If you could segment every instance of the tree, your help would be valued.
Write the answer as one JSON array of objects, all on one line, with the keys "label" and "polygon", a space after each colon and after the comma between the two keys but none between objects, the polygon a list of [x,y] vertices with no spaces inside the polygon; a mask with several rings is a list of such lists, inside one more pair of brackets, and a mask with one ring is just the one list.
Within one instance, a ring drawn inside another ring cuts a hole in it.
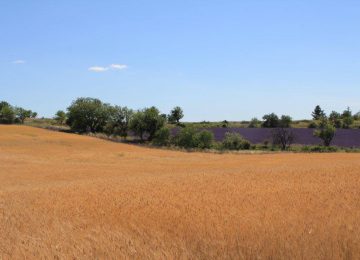
[{"label": "tree", "polygon": [[340,128],[342,126],[342,122],[340,113],[336,112],[337,111],[332,111],[329,116],[329,122],[330,120],[331,124],[333,124],[335,128]]},{"label": "tree", "polygon": [[186,148],[193,148],[197,146],[196,133],[195,129],[193,127],[189,127],[189,126],[181,129],[179,133],[176,135],[175,140],[176,145]]},{"label": "tree", "polygon": [[184,115],[183,116],[183,111],[181,107],[177,106],[170,112],[169,118],[168,116],[169,120],[170,123],[174,123],[179,124],[180,120],[182,119]]},{"label": "tree", "polygon": [[32,112],[31,117],[32,118],[36,118],[38,114],[37,112]]},{"label": "tree", "polygon": [[323,144],[326,146],[330,146],[331,143],[334,137],[336,132],[336,128],[332,125],[329,123],[327,123],[321,128],[314,131],[314,135],[318,137],[323,140]]},{"label": "tree", "polygon": [[312,113],[312,116],[314,120],[319,120],[323,117],[326,117],[326,115],[324,111],[323,111],[319,105],[317,105]]},{"label": "tree", "polygon": [[259,120],[255,117],[256,118],[252,118],[248,126],[250,128],[256,128],[260,126],[261,124],[260,120]]},{"label": "tree", "polygon": [[214,134],[211,132],[207,130],[203,130],[197,133],[196,132],[195,139],[196,147],[200,148],[201,149],[210,149],[212,146],[214,139]]},{"label": "tree", "polygon": [[289,148],[294,141],[295,139],[295,135],[292,129],[290,128],[283,127],[279,127],[274,129],[272,134],[273,138],[273,144],[275,145],[279,145],[282,150],[285,150]]},{"label": "tree", "polygon": [[104,128],[109,117],[109,105],[102,103],[99,99],[89,98],[78,98],[67,108],[68,112],[68,116],[67,123],[73,131],[84,132],[101,132]]},{"label": "tree", "polygon": [[278,127],[285,128],[289,128],[291,127],[292,119],[290,116],[286,115],[282,115],[279,121],[278,126]]},{"label": "tree", "polygon": [[171,134],[169,129],[165,127],[162,128],[156,131],[155,135],[152,142],[154,145],[161,146],[168,146],[170,143],[170,138]]},{"label": "tree", "polygon": [[277,115],[274,113],[270,113],[272,114],[268,114],[263,116],[263,120],[264,120],[262,124],[262,127],[267,128],[273,128],[277,127],[279,123],[279,119]]},{"label": "tree", "polygon": [[251,145],[249,141],[244,138],[238,133],[225,132],[225,136],[222,142],[222,146],[224,149],[233,150],[238,150],[249,149]]},{"label": "tree", "polygon": [[3,124],[10,124],[14,123],[15,117],[15,112],[11,106],[6,102],[1,102],[0,105],[0,123]]},{"label": "tree", "polygon": [[144,135],[146,131],[147,128],[146,127],[145,121],[144,119],[145,115],[143,111],[136,111],[138,112],[134,113],[130,121],[130,126],[129,124],[130,129],[134,132],[134,134],[140,137],[141,141],[145,140],[144,139]]},{"label": "tree", "polygon": [[142,141],[144,140],[144,133],[148,134],[148,139],[150,142],[154,138],[156,131],[157,131],[163,127],[165,123],[165,119],[164,118],[160,113],[160,112],[157,108],[153,106],[154,107],[146,108],[135,113],[130,122],[130,128],[135,134],[139,136]]},{"label": "tree", "polygon": [[57,123],[57,124],[62,125],[64,125],[66,123],[67,117],[66,113],[64,111],[60,110],[56,112],[54,119]]},{"label": "tree", "polygon": [[32,111],[31,110],[27,110],[23,108],[19,107],[15,108],[16,117],[17,117],[19,121],[23,124],[26,118],[30,118],[32,114]]},{"label": "tree", "polygon": [[108,120],[104,129],[107,134],[111,135],[118,135],[124,138],[126,138],[128,133],[130,120],[133,114],[132,110],[127,108],[127,107],[114,106],[110,106],[109,109],[109,116]]},{"label": "tree", "polygon": [[148,139],[150,142],[153,138],[157,130],[158,130],[163,127],[165,123],[165,119],[161,116],[160,112],[157,108],[153,106],[144,110],[144,122],[146,127],[146,131],[149,135]]},{"label": "tree", "polygon": [[346,129],[350,128],[350,127],[353,123],[354,119],[352,115],[352,112],[349,107],[347,109],[343,111],[342,115],[341,115],[343,123],[343,128],[347,128]]}]

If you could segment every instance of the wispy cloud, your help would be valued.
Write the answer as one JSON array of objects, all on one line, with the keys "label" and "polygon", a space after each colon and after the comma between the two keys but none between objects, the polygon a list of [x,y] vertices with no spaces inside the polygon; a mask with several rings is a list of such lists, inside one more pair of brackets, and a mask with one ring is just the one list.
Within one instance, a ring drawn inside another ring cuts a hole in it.
[{"label": "wispy cloud", "polygon": [[123,70],[128,68],[128,66],[124,64],[112,64],[110,65],[105,67],[101,66],[93,66],[87,69],[90,71],[97,72],[103,72],[107,71],[111,69],[112,70]]},{"label": "wispy cloud", "polygon": [[109,67],[112,69],[116,70],[120,70],[127,69],[128,67],[127,65],[123,64],[111,64]]},{"label": "wispy cloud", "polygon": [[27,62],[24,60],[19,60],[21,59],[12,61],[13,64],[23,64]]},{"label": "wispy cloud", "polygon": [[103,72],[108,70],[108,67],[94,66],[88,68],[89,71],[98,72]]}]

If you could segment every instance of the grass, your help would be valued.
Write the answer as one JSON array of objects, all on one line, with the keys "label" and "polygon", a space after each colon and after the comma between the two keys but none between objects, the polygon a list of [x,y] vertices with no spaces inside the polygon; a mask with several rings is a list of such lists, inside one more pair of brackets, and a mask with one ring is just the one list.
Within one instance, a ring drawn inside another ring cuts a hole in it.
[{"label": "grass", "polygon": [[68,134],[23,126],[0,126],[0,259],[47,258],[107,259],[126,258],[144,259],[148,258],[239,259],[358,259],[360,255],[360,174],[360,154],[337,153],[317,154],[290,153],[268,154],[236,154],[188,153],[148,148],[112,142],[80,135]]}]

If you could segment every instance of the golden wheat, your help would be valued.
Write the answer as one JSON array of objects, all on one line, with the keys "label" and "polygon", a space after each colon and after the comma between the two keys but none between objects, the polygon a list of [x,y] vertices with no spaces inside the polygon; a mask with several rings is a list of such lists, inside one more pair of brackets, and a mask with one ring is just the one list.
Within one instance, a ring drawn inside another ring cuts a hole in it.
[{"label": "golden wheat", "polygon": [[265,154],[251,155],[192,153],[159,150],[109,142],[89,137],[54,132],[21,126],[0,126],[0,259],[38,259],[42,258],[109,259],[135,258],[178,259],[225,259],[334,259],[360,259],[360,154]]}]

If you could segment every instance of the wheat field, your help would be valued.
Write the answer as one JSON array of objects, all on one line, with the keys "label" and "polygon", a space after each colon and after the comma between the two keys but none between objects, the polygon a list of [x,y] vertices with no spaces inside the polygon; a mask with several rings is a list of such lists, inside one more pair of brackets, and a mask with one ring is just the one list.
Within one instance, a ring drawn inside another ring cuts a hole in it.
[{"label": "wheat field", "polygon": [[230,154],[190,153],[147,148],[111,142],[84,136],[54,132],[23,126],[0,126],[0,259],[329,259],[360,259],[360,154],[290,154]]}]

